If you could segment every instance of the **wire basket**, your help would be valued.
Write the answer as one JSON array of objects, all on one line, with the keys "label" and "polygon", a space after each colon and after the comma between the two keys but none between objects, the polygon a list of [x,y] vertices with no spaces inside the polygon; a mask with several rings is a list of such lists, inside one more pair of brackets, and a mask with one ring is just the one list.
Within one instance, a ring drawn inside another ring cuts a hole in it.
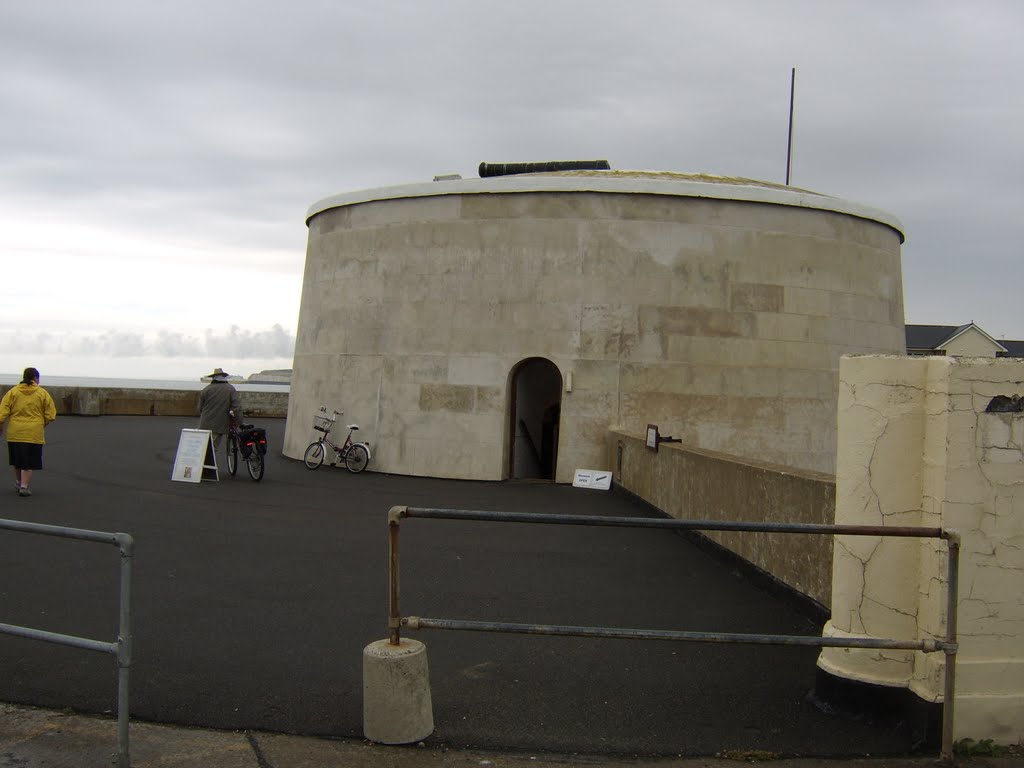
[{"label": "wire basket", "polygon": [[327,415],[323,412],[315,413],[313,418],[314,422],[313,426],[315,430],[325,433],[329,433],[335,422],[336,415]]}]

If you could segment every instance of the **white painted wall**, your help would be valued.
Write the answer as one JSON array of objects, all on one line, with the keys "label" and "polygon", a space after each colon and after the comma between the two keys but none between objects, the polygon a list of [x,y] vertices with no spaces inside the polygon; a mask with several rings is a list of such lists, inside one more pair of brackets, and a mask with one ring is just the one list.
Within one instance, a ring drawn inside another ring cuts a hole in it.
[{"label": "white painted wall", "polygon": [[[863,356],[843,358],[840,365],[836,491],[837,524],[904,525],[957,529],[962,537],[961,553],[955,738],[991,739],[1004,744],[1024,739],[1024,413],[985,413],[988,402],[996,395],[1024,394],[1024,360],[973,358]],[[904,639],[943,638],[946,619],[946,545],[943,541],[836,536],[833,561],[832,616],[824,635]],[[927,702],[942,701],[944,654],[858,649],[824,649],[818,666],[836,676],[876,684],[907,687]]]},{"label": "white painted wall", "polygon": [[983,333],[974,328],[969,328],[941,348],[950,356],[974,356],[995,357],[999,347]]}]

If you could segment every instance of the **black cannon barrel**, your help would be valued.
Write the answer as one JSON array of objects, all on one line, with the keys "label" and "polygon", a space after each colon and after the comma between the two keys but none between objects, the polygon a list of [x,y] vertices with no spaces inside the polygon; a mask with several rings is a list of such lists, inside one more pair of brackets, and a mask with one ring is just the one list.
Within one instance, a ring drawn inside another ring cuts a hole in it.
[{"label": "black cannon barrel", "polygon": [[610,170],[610,163],[606,160],[579,160],[571,161],[530,162],[512,163],[491,163],[481,162],[479,166],[479,174],[481,178],[498,176],[547,172],[583,170]]}]

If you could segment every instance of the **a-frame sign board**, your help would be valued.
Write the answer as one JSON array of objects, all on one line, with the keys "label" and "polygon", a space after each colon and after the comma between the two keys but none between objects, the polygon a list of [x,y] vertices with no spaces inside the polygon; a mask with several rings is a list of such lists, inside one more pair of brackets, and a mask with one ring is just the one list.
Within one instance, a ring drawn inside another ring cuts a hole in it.
[{"label": "a-frame sign board", "polygon": [[220,481],[211,431],[198,429],[182,429],[171,477],[172,481],[198,483],[204,480]]}]

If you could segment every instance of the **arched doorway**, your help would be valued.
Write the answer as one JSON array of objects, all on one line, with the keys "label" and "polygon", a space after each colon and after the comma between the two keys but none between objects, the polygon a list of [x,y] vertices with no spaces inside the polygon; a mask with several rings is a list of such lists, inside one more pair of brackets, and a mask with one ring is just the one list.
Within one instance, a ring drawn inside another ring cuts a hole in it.
[{"label": "arched doorway", "polygon": [[562,377],[556,365],[545,358],[529,358],[516,365],[510,373],[509,477],[515,479],[554,479],[557,459],[562,383]]}]

